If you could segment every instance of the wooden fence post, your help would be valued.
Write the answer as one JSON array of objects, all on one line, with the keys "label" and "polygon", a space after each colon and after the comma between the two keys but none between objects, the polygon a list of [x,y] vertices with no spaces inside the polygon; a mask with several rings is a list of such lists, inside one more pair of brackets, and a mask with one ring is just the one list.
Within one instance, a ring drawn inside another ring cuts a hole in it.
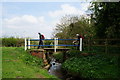
[{"label": "wooden fence post", "polygon": [[90,52],[91,50],[91,41],[92,41],[90,36],[90,42],[89,40],[90,46],[89,45],[90,48]]},{"label": "wooden fence post", "polygon": [[90,38],[88,38],[88,51],[90,51]]},{"label": "wooden fence post", "polygon": [[108,47],[107,49],[108,42],[108,41],[109,40],[105,39],[105,53],[107,53],[107,52]]}]

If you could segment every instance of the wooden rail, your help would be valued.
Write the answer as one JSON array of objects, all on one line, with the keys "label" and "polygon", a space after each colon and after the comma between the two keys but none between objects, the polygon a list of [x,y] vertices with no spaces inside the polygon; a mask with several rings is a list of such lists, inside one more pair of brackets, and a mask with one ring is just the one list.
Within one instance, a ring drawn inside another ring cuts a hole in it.
[{"label": "wooden rail", "polygon": [[[120,39],[94,39],[88,38],[90,39],[84,39],[84,47],[88,47],[88,51],[91,51],[91,47],[106,47],[104,49],[105,53],[108,53],[109,49],[107,48],[112,47],[115,49],[115,48],[119,48],[120,50]],[[119,53],[120,53],[120,52],[119,51]]]}]

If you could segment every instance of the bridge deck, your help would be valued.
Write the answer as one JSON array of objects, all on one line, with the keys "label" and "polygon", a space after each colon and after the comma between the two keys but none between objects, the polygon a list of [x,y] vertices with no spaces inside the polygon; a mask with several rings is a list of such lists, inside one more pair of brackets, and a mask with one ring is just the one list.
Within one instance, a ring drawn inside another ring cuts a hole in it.
[{"label": "bridge deck", "polygon": [[[71,49],[69,48],[58,48],[55,50],[60,51],[66,51]],[[44,50],[49,51],[54,51],[54,48],[44,48]]]},{"label": "bridge deck", "polygon": [[[44,48],[42,49],[32,49],[29,51],[39,52],[50,51],[54,51],[54,48]],[[66,51],[70,50],[70,48],[57,48],[56,51]]]}]

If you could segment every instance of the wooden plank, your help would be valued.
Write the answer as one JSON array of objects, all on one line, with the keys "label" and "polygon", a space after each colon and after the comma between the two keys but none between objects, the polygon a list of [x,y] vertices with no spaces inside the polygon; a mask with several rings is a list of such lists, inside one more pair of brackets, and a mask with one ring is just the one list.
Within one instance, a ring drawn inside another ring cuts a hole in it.
[{"label": "wooden plank", "polygon": [[[58,48],[55,50],[60,51],[66,51],[71,49],[69,48]],[[54,48],[44,48],[44,50],[49,51],[54,51]]]},{"label": "wooden plank", "polygon": [[[27,51],[34,52],[44,52],[46,50],[47,51],[51,50],[49,51],[54,51],[54,48],[45,48],[41,49],[32,49]],[[71,49],[69,48],[58,48],[55,50],[62,51],[66,51]]]},{"label": "wooden plank", "polygon": [[43,49],[32,49],[29,51],[33,51],[42,52],[45,50]]},{"label": "wooden plank", "polygon": [[[56,48],[58,50],[69,50],[71,48]],[[50,50],[55,49],[53,48],[44,48],[44,50]]]},{"label": "wooden plank", "polygon": [[[106,39],[109,40],[120,40],[120,39],[110,39],[106,38],[102,39],[94,39],[96,38],[92,39],[93,40],[101,40],[105,41]],[[87,40],[89,39],[85,39],[83,40]]]},{"label": "wooden plank", "polygon": [[[104,45],[90,45],[93,46],[106,46]],[[90,46],[88,45],[83,45],[86,46]]]},{"label": "wooden plank", "polygon": [[[120,47],[120,45],[106,45],[109,47]],[[90,45],[93,46],[107,46],[105,45]],[[88,45],[83,45],[86,46],[90,46]]]}]

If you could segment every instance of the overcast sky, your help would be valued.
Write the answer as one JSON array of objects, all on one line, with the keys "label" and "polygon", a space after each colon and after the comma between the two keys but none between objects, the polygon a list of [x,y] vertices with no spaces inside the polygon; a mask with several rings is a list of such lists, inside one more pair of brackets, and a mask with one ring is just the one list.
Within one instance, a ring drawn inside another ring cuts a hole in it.
[{"label": "overcast sky", "polygon": [[38,34],[37,33],[39,32],[45,35],[46,38],[51,38],[52,36],[53,29],[55,28],[56,23],[59,23],[60,19],[62,16],[70,14],[75,15],[81,15],[86,14],[85,10],[86,11],[89,5],[89,3],[87,2],[6,2],[2,3],[2,8],[1,7],[0,9],[2,9],[2,26],[2,30],[0,30],[2,32],[2,36],[8,36],[25,37],[38,38]]}]

